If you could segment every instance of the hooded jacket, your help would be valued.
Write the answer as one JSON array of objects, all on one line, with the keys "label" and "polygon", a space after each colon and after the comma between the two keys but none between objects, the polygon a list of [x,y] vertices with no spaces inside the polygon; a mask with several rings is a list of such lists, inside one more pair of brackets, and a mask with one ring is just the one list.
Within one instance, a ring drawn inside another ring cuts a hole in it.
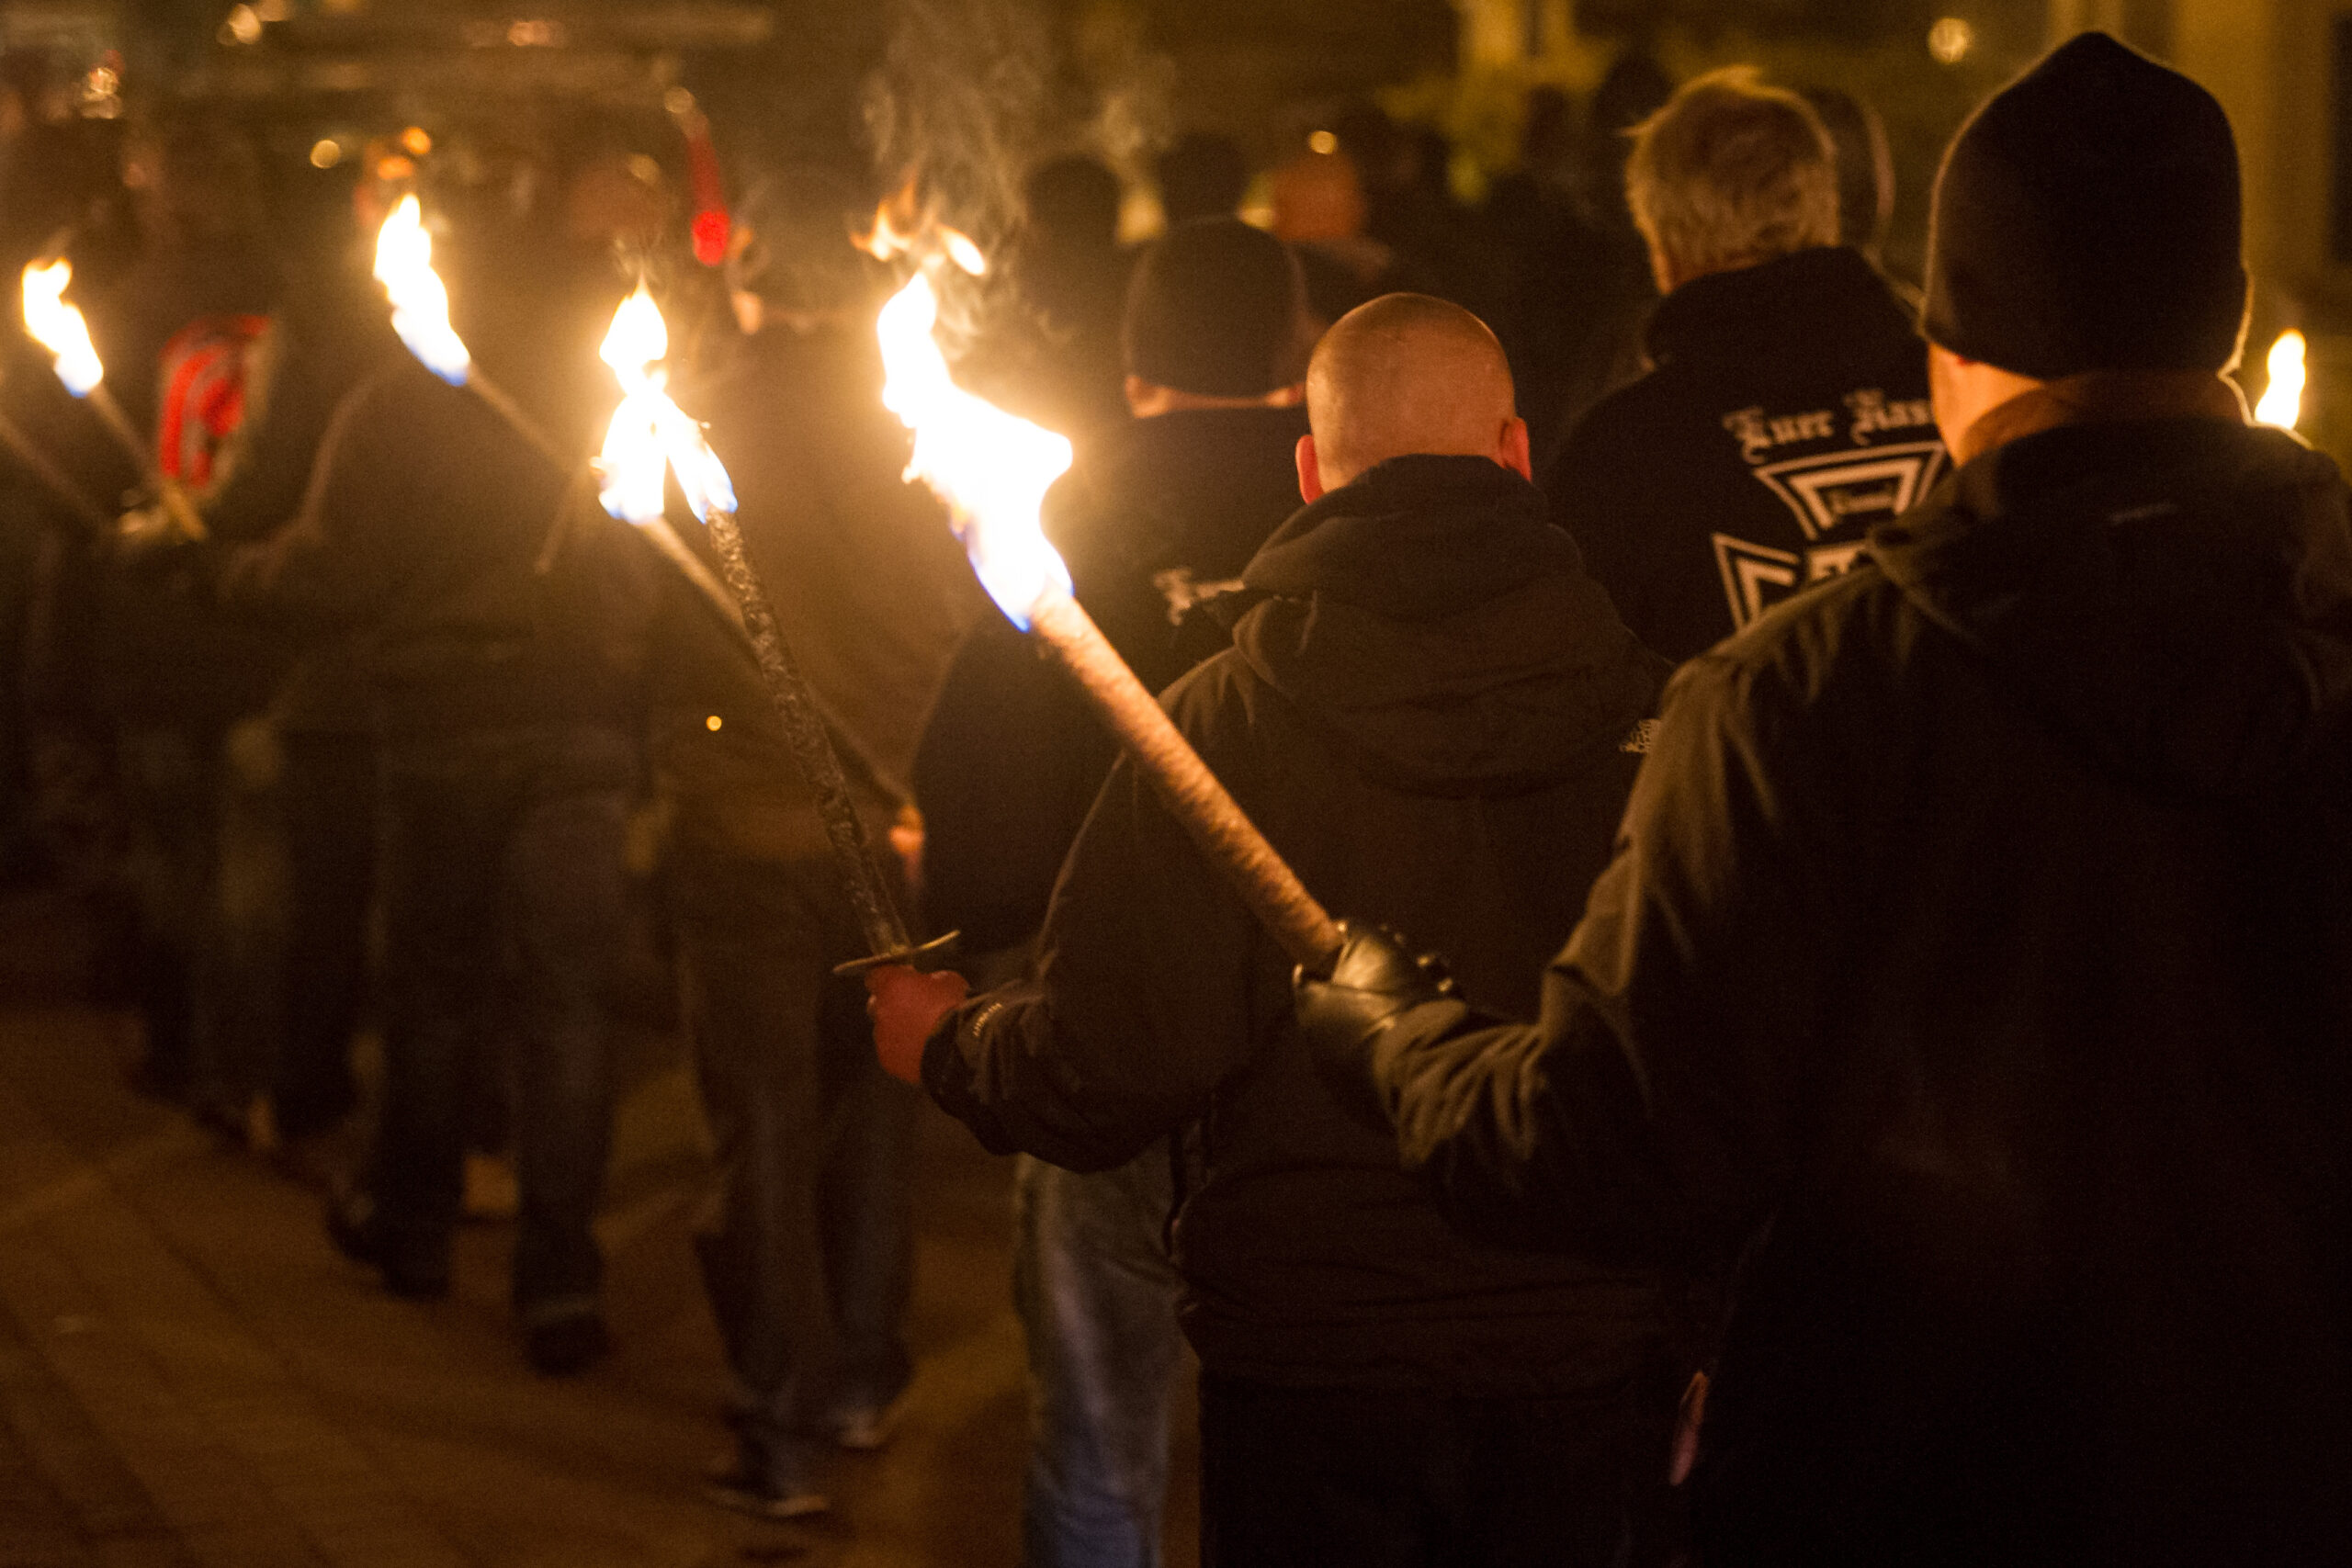
[{"label": "hooded jacket", "polygon": [[1407,1157],[1464,1213],[1543,1213],[1564,1238],[1632,1258],[1745,1264],[1703,1433],[1695,1506],[1710,1563],[2188,1563],[2319,1561],[2337,1554],[2352,1428],[2352,512],[2333,465],[2280,433],[2192,419],[2064,426],[2021,437],[1973,460],[1912,514],[1872,534],[1869,564],[1765,619],[1677,674],[1611,866],[1544,982],[1540,1025],[1472,1030],[1432,1003],[1375,1052]]},{"label": "hooded jacket", "polygon": [[[1285,959],[1125,759],[1106,784],[1056,887],[1035,981],[974,999],[930,1043],[924,1077],[937,1100],[998,1153],[1020,1149],[1075,1169],[1112,1168],[1167,1134],[1192,1127],[1173,1235],[1186,1331],[1211,1373],[1270,1383],[1509,1395],[1604,1389],[1640,1371],[1659,1339],[1660,1288],[1652,1273],[1501,1249],[1457,1235],[1398,1164],[1393,1144],[1332,1100],[1295,1034]],[[1664,666],[1633,641],[1529,484],[1485,458],[1416,457],[1394,460],[1296,513],[1250,562],[1233,646],[1171,688],[1163,700],[1181,728],[1317,896],[1368,918],[1445,934],[1464,982],[1532,1001],[1535,967],[1570,926],[1609,844]]]},{"label": "hooded jacket", "polygon": [[1774,604],[1854,564],[1871,525],[1890,520],[1927,494],[1944,460],[1929,409],[1926,351],[1910,313],[1868,261],[1851,249],[1821,247],[1692,280],[1657,304],[1645,332],[1651,371],[1598,403],[1583,416],[1542,475],[1559,520],[1577,539],[1593,571],[1643,641],[1673,660],[1687,659],[1752,622]]}]

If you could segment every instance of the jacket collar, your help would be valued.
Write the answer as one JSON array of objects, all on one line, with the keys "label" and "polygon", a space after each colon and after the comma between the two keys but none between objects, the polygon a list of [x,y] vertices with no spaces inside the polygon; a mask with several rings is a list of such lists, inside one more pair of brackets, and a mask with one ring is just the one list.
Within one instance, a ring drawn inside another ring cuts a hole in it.
[{"label": "jacket collar", "polygon": [[1704,276],[1679,287],[1655,307],[1645,341],[1653,362],[1744,360],[1754,356],[1815,355],[1825,322],[1833,322],[1843,334],[1860,329],[1894,332],[1915,330],[1910,317],[1881,275],[1857,252],[1846,247],[1815,247],[1746,267]]},{"label": "jacket collar", "polygon": [[2023,437],[2070,425],[2182,419],[2211,419],[2240,424],[2249,423],[2244,398],[2234,384],[2214,373],[2101,369],[2048,382],[1991,409],[1962,433],[1954,457],[1963,464]]}]

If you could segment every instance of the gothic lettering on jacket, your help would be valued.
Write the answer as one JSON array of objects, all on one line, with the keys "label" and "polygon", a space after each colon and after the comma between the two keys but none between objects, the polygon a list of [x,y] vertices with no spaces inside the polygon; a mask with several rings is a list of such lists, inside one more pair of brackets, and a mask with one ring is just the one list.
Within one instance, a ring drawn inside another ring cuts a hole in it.
[{"label": "gothic lettering on jacket", "polygon": [[1652,369],[1588,410],[1544,467],[1555,519],[1576,536],[1587,564],[1637,637],[1672,660],[1687,660],[1746,627],[1766,608],[1852,563],[1870,527],[1922,499],[1946,467],[1937,451],[1923,344],[1909,310],[1870,263],[1852,250],[1822,246],[1690,281],[1658,302],[1644,337]]},{"label": "gothic lettering on jacket", "polygon": [[1825,408],[1791,414],[1770,413],[1760,406],[1736,411],[1722,419],[1753,474],[1792,514],[1807,544],[1801,551],[1776,547],[1718,532],[1711,536],[1734,626],[1744,628],[1780,597],[1846,570],[1860,555],[1866,530],[1907,510],[1933,483],[1944,453],[1935,438],[1880,444],[1879,436],[1933,428],[1932,410],[1928,399],[1889,399],[1881,388],[1863,388],[1845,395],[1844,445],[1767,462],[1777,448],[1838,439],[1838,412]]}]

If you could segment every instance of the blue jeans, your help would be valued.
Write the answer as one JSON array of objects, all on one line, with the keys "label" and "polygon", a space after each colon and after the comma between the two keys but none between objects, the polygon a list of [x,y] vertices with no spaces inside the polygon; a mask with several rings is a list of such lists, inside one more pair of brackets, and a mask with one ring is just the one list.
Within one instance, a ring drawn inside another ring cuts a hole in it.
[{"label": "blue jeans", "polygon": [[733,1375],[729,1418],[752,1452],[765,1454],[842,1407],[885,1407],[906,1387],[912,1368],[900,1332],[913,1274],[910,1172],[917,1091],[885,1076],[875,1056],[862,982],[833,976],[832,965],[863,953],[862,937],[829,854],[770,861],[684,844],[673,863],[698,1081],[718,1173],[718,1190],[696,1225],[696,1253]]},{"label": "blue jeans", "polygon": [[1166,1235],[1173,1197],[1169,1147],[1159,1143],[1125,1168],[1080,1176],[1023,1156],[1016,1167],[1015,1304],[1024,1330],[1031,1382],[1032,1441],[1024,1489],[1025,1568],[1155,1568],[1160,1562],[1170,1390],[1182,1350],[1175,1314],[1180,1281],[1168,1255]]},{"label": "blue jeans", "polygon": [[515,1139],[521,1202],[513,1262],[513,1300],[531,1324],[595,1308],[602,1262],[591,1228],[605,1182],[612,1109],[608,988],[620,969],[626,941],[624,829],[638,774],[635,743],[619,730],[551,727],[390,737],[379,759],[387,934],[384,1107],[369,1177],[385,1246],[413,1258],[445,1258],[459,1207],[473,1070],[503,1021],[513,1029]]}]

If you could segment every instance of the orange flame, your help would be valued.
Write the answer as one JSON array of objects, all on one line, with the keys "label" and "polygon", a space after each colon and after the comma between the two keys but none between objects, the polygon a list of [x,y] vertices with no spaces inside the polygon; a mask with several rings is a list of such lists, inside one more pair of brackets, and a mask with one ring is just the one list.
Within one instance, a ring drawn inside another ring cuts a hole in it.
[{"label": "orange flame", "polygon": [[85,398],[103,379],[103,366],[96,351],[83,312],[62,299],[72,276],[71,264],[61,258],[45,265],[36,263],[26,265],[21,277],[22,311],[28,331],[52,353],[55,371],[73,397]]},{"label": "orange flame", "polygon": [[1051,593],[1072,591],[1068,568],[1044,535],[1038,512],[1046,491],[1072,463],[1072,445],[1064,437],[1003,411],[956,385],[934,334],[939,303],[928,273],[920,270],[881,310],[876,328],[886,371],[885,403],[916,436],[906,479],[925,480],[947,505],[980,582],[1008,618],[1026,630],[1035,607]]},{"label": "orange flame", "polygon": [[669,353],[666,322],[643,283],[618,307],[599,355],[614,371],[625,394],[609,424],[599,461],[600,500],[612,516],[632,524],[650,525],[662,516],[665,472],[674,470],[695,515],[707,522],[713,509],[733,513],[737,506],[729,477],[707,445],[701,426],[684,413],[666,392],[666,375],[653,367]]}]

